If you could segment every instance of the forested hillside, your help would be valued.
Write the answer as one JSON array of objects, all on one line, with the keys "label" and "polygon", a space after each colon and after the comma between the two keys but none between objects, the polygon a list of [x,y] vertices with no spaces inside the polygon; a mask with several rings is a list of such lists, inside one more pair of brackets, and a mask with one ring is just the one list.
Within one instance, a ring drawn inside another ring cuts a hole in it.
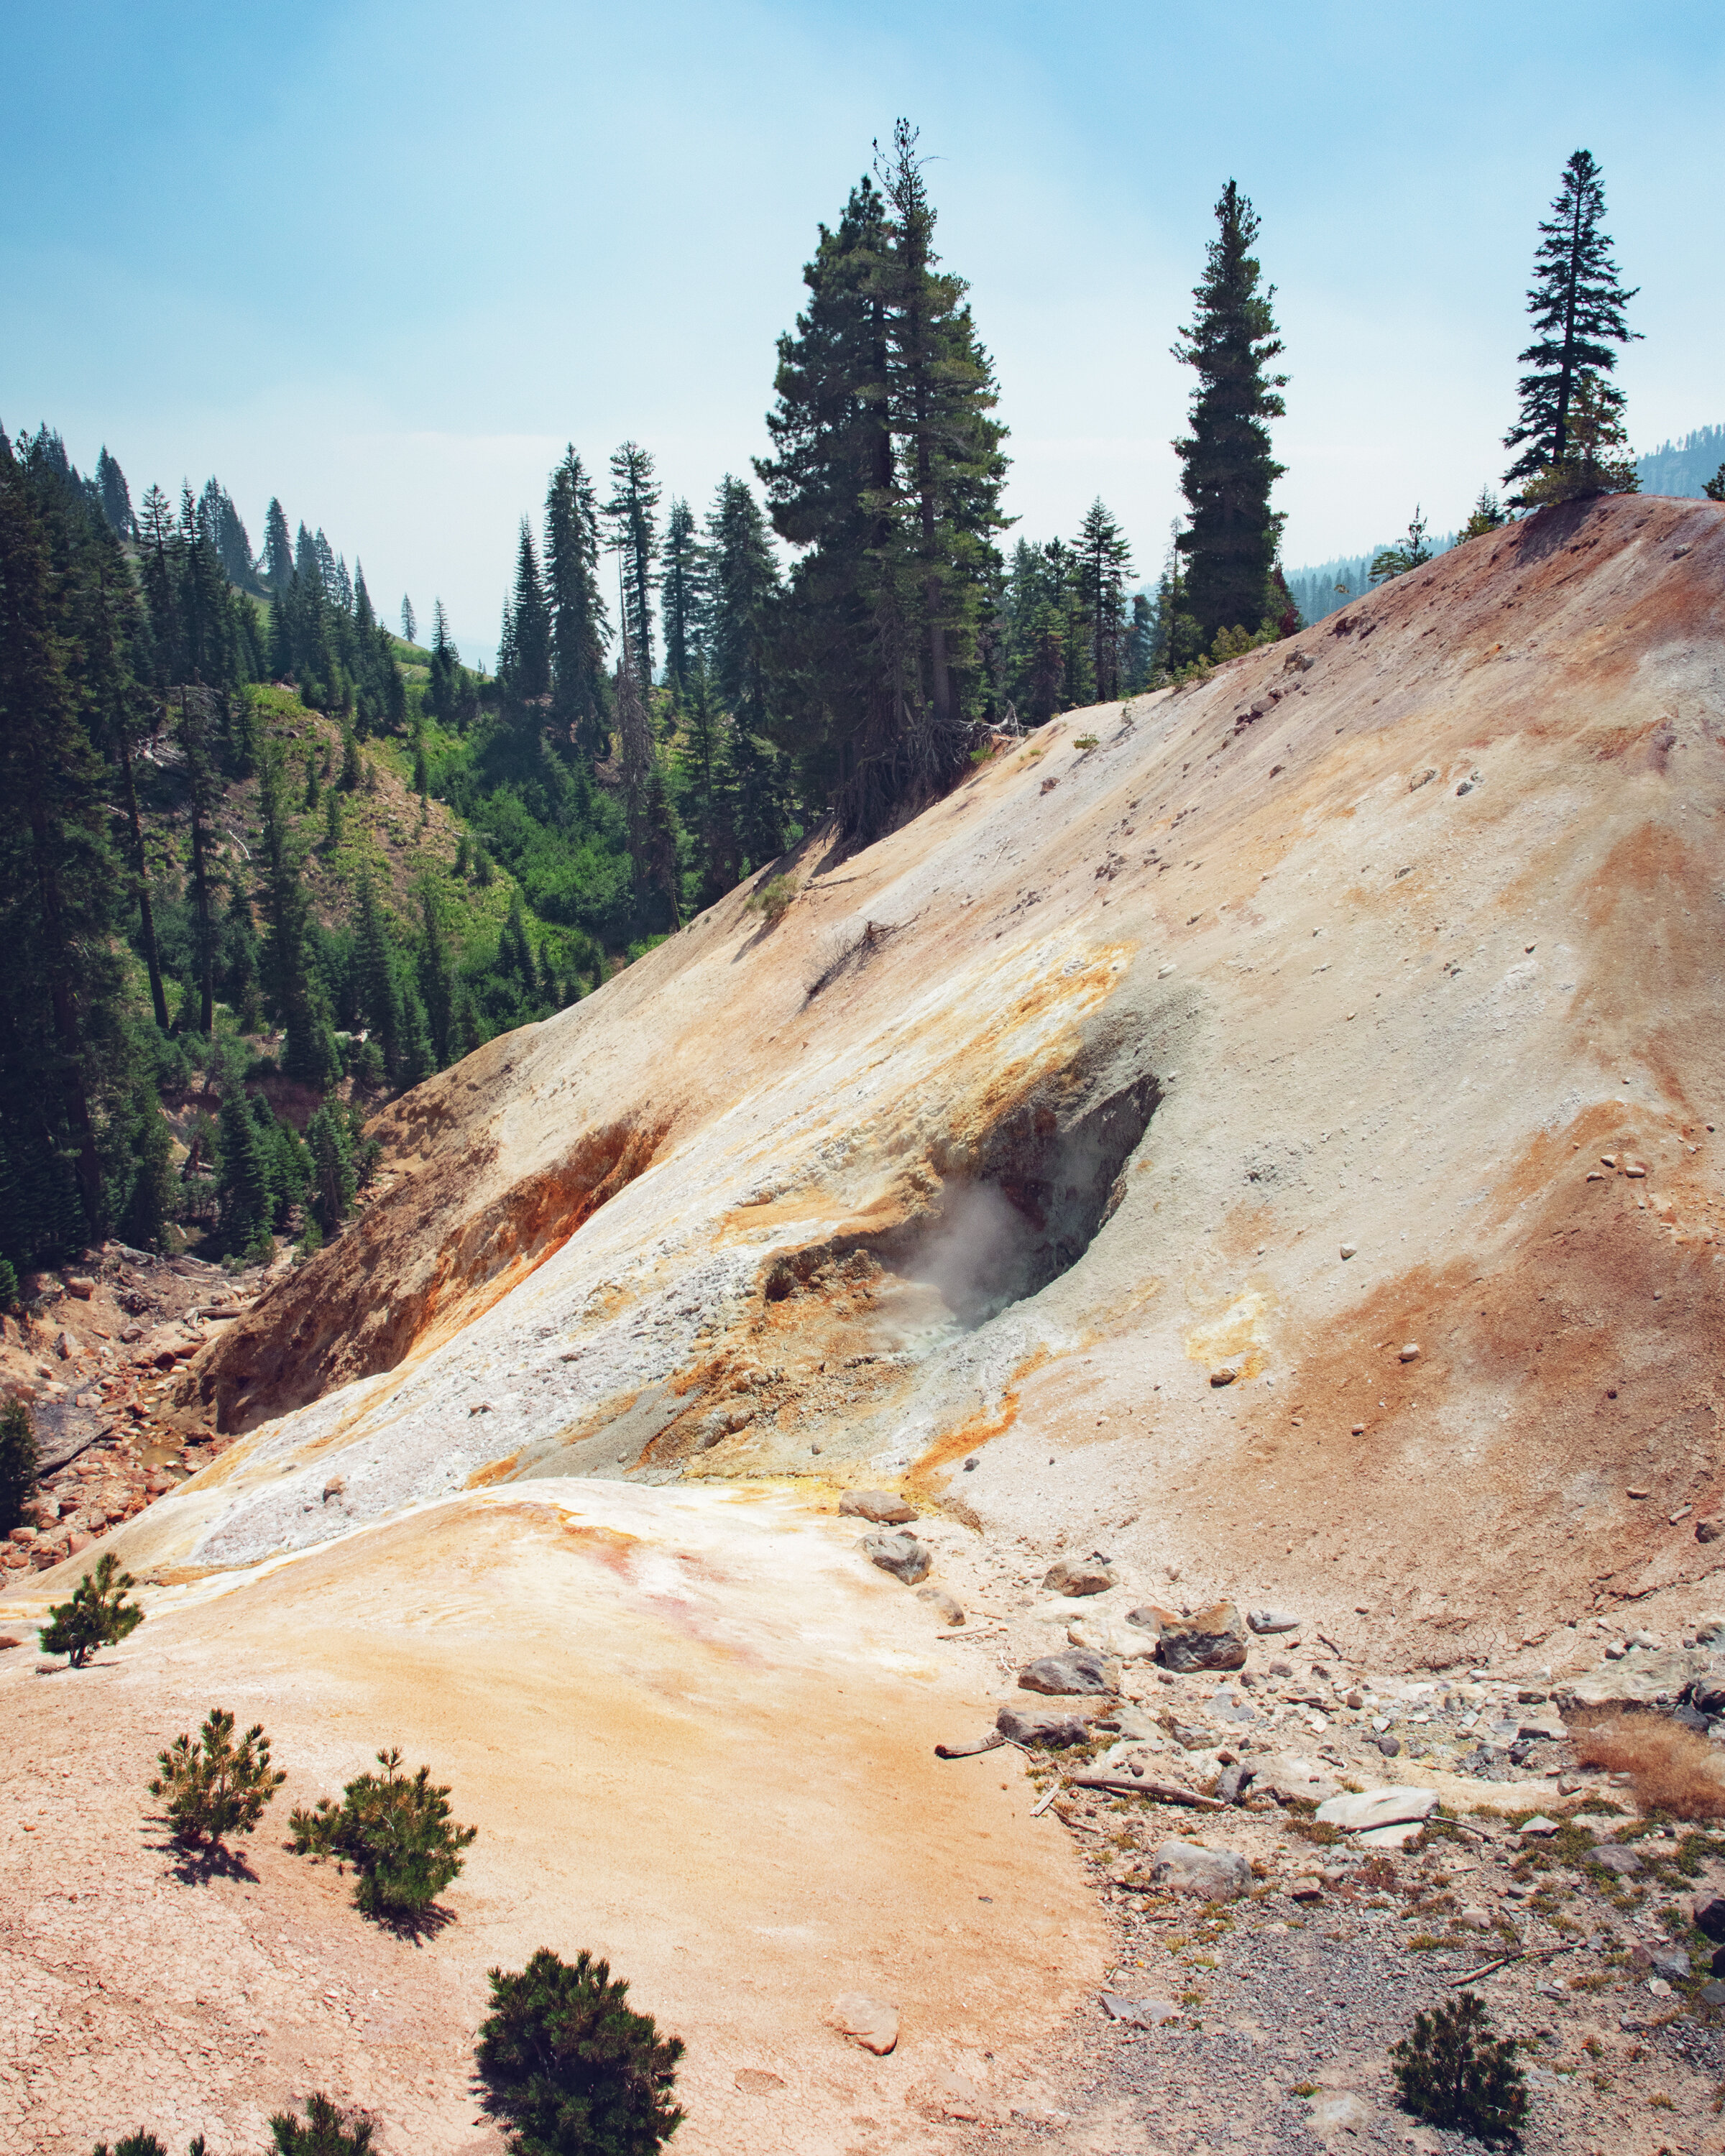
[{"label": "forested hillside", "polygon": [[[704,508],[666,489],[645,446],[624,442],[600,475],[571,444],[520,530],[494,676],[464,666],[439,602],[426,644],[403,598],[400,638],[380,619],[362,568],[271,500],[258,553],[226,486],[132,494],[106,446],[86,480],[46,424],[0,454],[0,913],[13,957],[0,997],[0,1278],[114,1233],[155,1246],[193,1235],[218,1255],[263,1256],[284,1234],[311,1246],[363,1199],[368,1111],[502,1030],[548,1016],[827,822],[839,843],[864,844],[915,815],[999,741],[1065,711],[1207,673],[1441,550],[1417,507],[1402,542],[1286,578],[1269,423],[1282,415],[1281,343],[1256,254],[1258,216],[1229,181],[1175,353],[1195,376],[1187,434],[1175,443],[1186,506],[1154,588],[1136,593],[1127,536],[1100,498],[1067,537],[1006,536],[1007,428],[965,280],[942,265],[916,132],[901,121],[804,264],[805,304],[778,344],[764,457],[721,479]],[[1605,249],[1598,167],[1576,152],[1528,300],[1542,338],[1527,351],[1508,504],[1482,490],[1463,539],[1548,501],[1635,485],[1609,373],[1627,301]]]}]

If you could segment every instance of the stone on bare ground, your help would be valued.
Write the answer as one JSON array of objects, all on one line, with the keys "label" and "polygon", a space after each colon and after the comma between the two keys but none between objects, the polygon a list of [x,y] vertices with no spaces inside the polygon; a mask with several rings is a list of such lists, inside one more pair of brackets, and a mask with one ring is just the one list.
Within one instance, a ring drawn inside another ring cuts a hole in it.
[{"label": "stone on bare ground", "polygon": [[1299,1630],[1302,1620],[1291,1614],[1273,1608],[1266,1608],[1249,1611],[1246,1621],[1251,1631],[1259,1635],[1277,1635]]},{"label": "stone on bare ground", "polygon": [[898,2008],[860,1992],[848,1992],[837,1997],[826,2017],[830,2026],[878,2056],[891,2053],[898,2041],[900,2020]]},{"label": "stone on bare ground", "polygon": [[965,1612],[962,1605],[950,1592],[940,1587],[925,1586],[917,1589],[918,1599],[929,1604],[949,1627],[961,1627],[965,1623]]},{"label": "stone on bare ground", "polygon": [[1181,2018],[1181,2009],[1172,2002],[1153,1999],[1133,2000],[1115,1994],[1105,1992],[1100,1994],[1100,2003],[1111,2020],[1126,2025],[1141,2028],[1156,2028]]},{"label": "stone on bare ground", "polygon": [[1048,1570],[1043,1582],[1044,1590],[1075,1597],[1086,1596],[1107,1591],[1117,1584],[1117,1575],[1106,1563],[1096,1558],[1076,1559],[1060,1558]]},{"label": "stone on bare ground", "polygon": [[1358,1794],[1340,1794],[1319,1804],[1316,1816],[1320,1823],[1335,1825],[1351,1834],[1425,1821],[1436,1809],[1439,1799],[1435,1791],[1409,1787],[1386,1787],[1368,1789]]},{"label": "stone on bare ground", "polygon": [[906,1584],[914,1584],[926,1578],[932,1568],[932,1558],[927,1548],[911,1535],[902,1532],[879,1532],[863,1537],[859,1546],[876,1566],[894,1574]]},{"label": "stone on bare ground", "polygon": [[1111,1690],[1109,1666],[1103,1656],[1086,1650],[1076,1649],[1058,1655],[1037,1659],[1020,1670],[1018,1681],[1022,1689],[1051,1695],[1076,1695],[1104,1693]]},{"label": "stone on bare ground", "polygon": [[1153,1881],[1178,1892],[1206,1901],[1235,1900],[1249,1893],[1253,1880],[1249,1860],[1236,1851],[1207,1848],[1199,1844],[1178,1840],[1162,1844],[1152,1855],[1149,1873]]},{"label": "stone on bare ground", "polygon": [[1249,1794],[1255,1799],[1265,1794],[1286,1801],[1321,1803],[1340,1794],[1339,1786],[1324,1765],[1301,1754],[1276,1754],[1255,1758],[1251,1762],[1252,1776]]},{"label": "stone on bare ground", "polygon": [[1002,1706],[997,1714],[996,1727],[1003,1736],[1017,1744],[1056,1750],[1089,1742],[1091,1733],[1088,1717],[1099,1711],[1100,1703],[1039,1703],[1019,1700]]},{"label": "stone on bare ground", "polygon": [[895,1525],[911,1522],[917,1517],[914,1507],[894,1493],[874,1490],[857,1491],[846,1491],[840,1497],[839,1509],[840,1515],[860,1517],[879,1525]]},{"label": "stone on bare ground", "polygon": [[1709,1673],[1706,1654],[1680,1650],[1662,1650],[1632,1645],[1621,1657],[1583,1677],[1560,1681],[1553,1689],[1553,1703],[1564,1719],[1636,1711],[1666,1702],[1674,1703],[1692,1682]]},{"label": "stone on bare ground", "polygon": [[1377,2116],[1374,2107],[1353,2092],[1343,2092],[1322,2095],[1312,2099],[1308,2120],[1312,2133],[1326,2141],[1343,2133],[1353,2140],[1369,2132]]},{"label": "stone on bare ground", "polygon": [[1725,1943],[1725,1897],[1712,1895],[1697,1898],[1693,1906],[1692,1917],[1695,1926],[1715,1943]]},{"label": "stone on bare ground", "polygon": [[1070,1645],[1124,1661],[1155,1660],[1159,1635],[1140,1625],[1103,1616],[1086,1615],[1075,1619],[1067,1627],[1067,1639]]},{"label": "stone on bare ground", "polygon": [[1640,1858],[1630,1848],[1614,1843],[1603,1843],[1596,1845],[1589,1855],[1587,1861],[1620,1877],[1631,1877],[1639,1874],[1643,1868]]},{"label": "stone on bare ground", "polygon": [[1235,1604],[1222,1600],[1194,1613],[1164,1621],[1161,1635],[1160,1659],[1167,1668],[1178,1671],[1240,1669],[1247,1661],[1248,1642],[1245,1625]]}]

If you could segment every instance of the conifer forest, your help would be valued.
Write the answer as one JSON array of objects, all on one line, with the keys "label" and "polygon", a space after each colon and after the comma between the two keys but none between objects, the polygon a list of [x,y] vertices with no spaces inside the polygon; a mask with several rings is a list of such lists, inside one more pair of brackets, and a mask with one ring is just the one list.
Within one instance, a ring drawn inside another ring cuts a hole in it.
[{"label": "conifer forest", "polygon": [[[276,499],[255,536],[223,485],[133,488],[109,449],[81,475],[49,424],[0,436],[0,910],[9,961],[0,983],[0,1282],[105,1237],[242,1260],[339,1234],[372,1173],[365,1122],[380,1104],[501,1033],[568,1006],[824,824],[843,844],[886,834],[1009,738],[1073,708],[1140,695],[1297,630],[1342,590],[1417,567],[1431,550],[1416,507],[1408,537],[1293,590],[1283,570],[1272,432],[1288,388],[1258,213],[1230,179],[1194,251],[1191,315],[1169,328],[1193,389],[1178,455],[1185,508],[1160,561],[1142,562],[1101,498],[1045,536],[1014,531],[1002,504],[1010,442],[994,365],[963,275],[942,257],[928,167],[904,121],[811,240],[799,311],[761,363],[768,453],[691,501],[642,444],[570,441],[521,519],[492,670],[465,664],[438,601],[424,623]],[[1528,346],[1504,360],[1507,499],[1485,485],[1463,540],[1552,501],[1635,485],[1613,370],[1633,301],[1612,258],[1599,167],[1578,151],[1536,239]]]}]

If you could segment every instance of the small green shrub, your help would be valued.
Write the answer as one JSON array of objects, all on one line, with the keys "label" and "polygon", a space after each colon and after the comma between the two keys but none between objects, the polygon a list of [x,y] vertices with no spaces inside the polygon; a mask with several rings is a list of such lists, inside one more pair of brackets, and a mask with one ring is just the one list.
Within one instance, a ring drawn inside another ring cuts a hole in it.
[{"label": "small green shrub", "polygon": [[449,1818],[449,1787],[431,1785],[429,1766],[422,1766],[412,1779],[398,1772],[402,1753],[396,1748],[377,1755],[382,1775],[366,1773],[345,1786],[341,1805],[321,1798],[311,1811],[296,1807],[290,1820],[295,1852],[319,1858],[332,1856],[352,1863],[359,1874],[355,1904],[368,1914],[409,1917],[428,1908],[463,1870],[462,1851],[477,1837],[477,1827],[459,1825]]},{"label": "small green shrub", "polygon": [[12,1399],[0,1411],[0,1534],[8,1534],[23,1522],[25,1507],[34,1496],[38,1486],[38,1461],[33,1426],[28,1409],[22,1400]]},{"label": "small green shrub", "polygon": [[9,1260],[0,1257],[0,1306],[8,1309],[14,1306],[18,1301],[18,1287],[16,1270]]},{"label": "small green shrub", "polygon": [[277,2156],[367,2156],[372,2147],[374,2122],[362,2112],[352,2113],[346,2121],[336,2105],[320,2092],[307,2098],[307,2118],[303,2126],[291,2110],[272,2115],[270,2123]]},{"label": "small green shrub", "polygon": [[1075,737],[1074,746],[1081,752],[1087,752],[1099,746],[1100,737],[1094,734],[1087,733]]},{"label": "small green shrub", "polygon": [[1416,2013],[1412,2035],[1389,2047],[1399,2104],[1416,2118],[1439,2127],[1458,2128],[1484,2141],[1517,2141],[1527,2116],[1528,2099],[1522,2071],[1514,2061],[1515,2040],[1494,2038],[1488,2015],[1475,1994],[1465,1991],[1454,2001],[1440,2002],[1431,2015]]},{"label": "small green shrub", "polygon": [[[169,2156],[165,2146],[154,2133],[141,2128],[135,2133],[124,2137],[110,2149],[106,2141],[100,2141],[95,2146],[91,2156]],[[188,2145],[187,2156],[205,2156],[206,2139],[200,2133]]]},{"label": "small green shrub", "polygon": [[206,1841],[213,1848],[229,1834],[252,1832],[286,1775],[270,1768],[270,1743],[260,1725],[253,1725],[237,1745],[234,1743],[234,1717],[231,1712],[213,1707],[203,1725],[197,1744],[183,1732],[169,1749],[158,1755],[162,1774],[149,1783],[151,1794],[166,1798],[165,1811],[178,1840],[189,1846]]},{"label": "small green shrub", "polygon": [[123,1640],[143,1620],[143,1610],[124,1599],[126,1591],[136,1584],[131,1574],[118,1570],[116,1558],[109,1552],[100,1559],[94,1575],[85,1573],[69,1603],[49,1606],[49,1622],[40,1632],[40,1645],[46,1653],[67,1655],[71,1667],[82,1667],[94,1649]]},{"label": "small green shrub", "polygon": [[779,875],[771,879],[746,901],[746,910],[763,914],[769,927],[776,927],[795,901],[798,888],[790,875]]},{"label": "small green shrub", "polygon": [[512,2129],[507,2144],[511,2156],[652,2156],[674,2133],[685,2114],[672,2100],[676,2067],[685,2049],[680,2039],[660,2036],[652,2018],[627,2006],[628,1982],[612,1979],[608,1964],[582,1951],[572,1964],[542,1948],[520,1974],[490,1970],[491,2011],[480,2027],[476,2058],[494,2109]]}]

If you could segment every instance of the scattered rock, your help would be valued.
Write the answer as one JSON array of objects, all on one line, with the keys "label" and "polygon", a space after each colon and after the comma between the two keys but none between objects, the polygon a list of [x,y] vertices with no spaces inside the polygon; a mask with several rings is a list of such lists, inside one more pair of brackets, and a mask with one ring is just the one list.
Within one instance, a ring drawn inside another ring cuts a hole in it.
[{"label": "scattered rock", "polygon": [[1059,1559],[1048,1569],[1042,1584],[1045,1590],[1073,1597],[1082,1597],[1107,1591],[1118,1584],[1117,1574],[1103,1562],[1093,1557],[1081,1559]]},{"label": "scattered rock", "polygon": [[1239,1371],[1232,1367],[1224,1366],[1211,1370],[1209,1381],[1212,1388],[1221,1388],[1231,1385],[1237,1380]]},{"label": "scattered rock", "polygon": [[1106,1991],[1100,1995],[1100,2003],[1110,2019],[1131,2027],[1155,2028],[1180,2019],[1181,2010],[1173,2003],[1157,1999],[1131,2000]]},{"label": "scattered rock", "polygon": [[57,1333],[54,1344],[54,1353],[61,1361],[75,1360],[82,1352],[81,1346],[75,1335],[67,1329],[62,1329]]},{"label": "scattered rock", "polygon": [[1355,2138],[1369,2133],[1375,2116],[1373,2107],[1355,2092],[1344,2092],[1321,2095],[1312,2099],[1309,2123],[1312,2133],[1324,2139],[1342,2133]]},{"label": "scattered rock", "polygon": [[90,1301],[93,1296],[97,1284],[93,1277],[83,1276],[67,1276],[64,1284],[68,1293],[79,1300]]},{"label": "scattered rock", "polygon": [[1376,1735],[1373,1741],[1381,1755],[1388,1758],[1392,1758],[1399,1755],[1402,1748],[1400,1740],[1387,1732]]},{"label": "scattered rock", "polygon": [[947,1590],[938,1587],[927,1586],[918,1589],[918,1599],[929,1604],[949,1627],[961,1627],[965,1623],[965,1611],[956,1598]]},{"label": "scattered rock", "polygon": [[1307,1874],[1297,1876],[1290,1882],[1288,1892],[1291,1898],[1298,1902],[1309,1902],[1319,1901],[1322,1897],[1322,1881],[1314,1875]]},{"label": "scattered rock", "polygon": [[1100,1655],[1124,1661],[1154,1660],[1158,1651],[1159,1634],[1134,1624],[1103,1616],[1087,1615],[1075,1620],[1067,1629],[1068,1643]]},{"label": "scattered rock", "polygon": [[1439,1799],[1435,1791],[1405,1787],[1381,1787],[1355,1794],[1338,1794],[1320,1804],[1316,1816],[1321,1823],[1334,1825],[1349,1834],[1425,1820],[1436,1809]]},{"label": "scattered rock", "polygon": [[1150,1867],[1152,1881],[1173,1891],[1206,1901],[1222,1901],[1240,1898],[1250,1892],[1253,1878],[1247,1858],[1235,1851],[1209,1849],[1199,1844],[1178,1840],[1162,1844],[1153,1854]]},{"label": "scattered rock", "polygon": [[321,1496],[323,1502],[327,1503],[332,1498],[345,1496],[347,1486],[344,1477],[339,1474],[330,1478],[323,1486]]},{"label": "scattered rock", "polygon": [[1322,1803],[1339,1794],[1339,1786],[1327,1768],[1313,1759],[1301,1755],[1286,1754],[1255,1758],[1250,1794],[1254,1799],[1266,1794],[1283,1801]]},{"label": "scattered rock", "polygon": [[1590,1861],[1617,1876],[1629,1877],[1637,1876],[1643,1868],[1639,1856],[1630,1848],[1613,1842],[1596,1845],[1590,1856]]},{"label": "scattered rock", "polygon": [[1651,1953],[1651,1966],[1654,1974],[1672,1983],[1686,1983],[1693,1974],[1688,1951],[1679,1946],[1654,1947]]},{"label": "scattered rock", "polygon": [[1720,1532],[1720,1524],[1715,1518],[1703,1517],[1697,1520],[1694,1532],[1697,1541],[1705,1543],[1717,1538]]},{"label": "scattered rock", "polygon": [[859,1546],[876,1566],[891,1573],[906,1584],[914,1584],[926,1578],[932,1568],[932,1554],[926,1546],[909,1534],[880,1532],[863,1537]]},{"label": "scattered rock", "polygon": [[1404,1364],[1420,1358],[1420,1351],[1419,1344],[1414,1342],[1407,1342],[1399,1350],[1399,1360]]},{"label": "scattered rock", "polygon": [[950,2069],[937,2069],[906,2097],[910,2107],[931,2121],[978,2122],[998,2118],[983,2091],[970,2076]]},{"label": "scattered rock", "polygon": [[1048,1695],[1079,1695],[1103,1693],[1113,1689],[1109,1681],[1109,1666],[1104,1657],[1088,1650],[1078,1649],[1033,1661],[1020,1671],[1018,1681],[1021,1688]]},{"label": "scattered rock", "polygon": [[1706,1673],[1706,1656],[1679,1650],[1637,1649],[1607,1656],[1611,1666],[1580,1678],[1561,1681],[1554,1686],[1554,1702],[1565,1722],[1573,1722],[1578,1715],[1621,1712],[1656,1706],[1663,1699],[1674,1702],[1696,1678]]},{"label": "scattered rock", "polygon": [[843,1994],[834,2000],[826,2018],[829,2025],[875,2055],[884,2056],[891,2052],[898,2041],[900,2020],[898,2008],[858,1991]]},{"label": "scattered rock", "polygon": [[1701,2003],[1713,2009],[1725,2008],[1725,1981],[1712,1980],[1702,1986],[1697,1995]]},{"label": "scattered rock", "polygon": [[996,1717],[996,1728],[1009,1741],[1029,1747],[1056,1750],[1088,1743],[1092,1733],[1088,1717],[1099,1711],[1099,1704],[1090,1706],[1037,1704],[1019,1700],[1002,1706]]},{"label": "scattered rock", "polygon": [[1541,1814],[1525,1821],[1520,1830],[1521,1837],[1524,1840],[1543,1840],[1554,1835],[1559,1830],[1559,1823]]},{"label": "scattered rock", "polygon": [[1692,1915],[1695,1926],[1715,1943],[1725,1943],[1725,1897],[1715,1895],[1697,1899],[1694,1903]]},{"label": "scattered rock", "polygon": [[1250,1630],[1259,1635],[1276,1635],[1298,1630],[1302,1620],[1292,1614],[1271,1607],[1247,1612],[1247,1623]]},{"label": "scattered rock", "polygon": [[1345,1242],[1340,1245],[1340,1258],[1344,1260],[1349,1260],[1358,1254],[1358,1245],[1351,1242]]},{"label": "scattered rock", "polygon": [[917,1517],[915,1508],[902,1498],[892,1493],[878,1491],[846,1491],[839,1498],[839,1511],[841,1515],[860,1517],[877,1524],[890,1525],[911,1522]]},{"label": "scattered rock", "polygon": [[1160,1658],[1165,1666],[1177,1671],[1241,1669],[1247,1661],[1248,1644],[1245,1627],[1237,1607],[1230,1602],[1219,1602],[1186,1617],[1168,1617],[1163,1623],[1160,1641]]}]

